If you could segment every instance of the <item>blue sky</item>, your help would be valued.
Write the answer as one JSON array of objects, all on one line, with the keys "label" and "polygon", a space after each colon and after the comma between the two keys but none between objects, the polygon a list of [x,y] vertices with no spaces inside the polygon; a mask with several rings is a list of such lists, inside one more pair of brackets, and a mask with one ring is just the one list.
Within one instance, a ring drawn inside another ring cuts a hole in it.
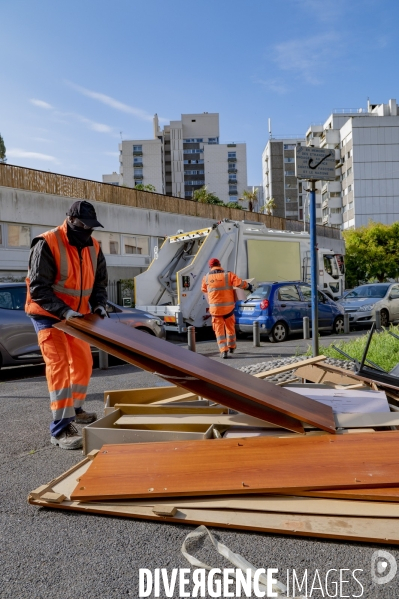
[{"label": "blue sky", "polygon": [[220,142],[242,141],[247,143],[248,185],[258,185],[262,179],[261,154],[268,138],[268,118],[272,119],[273,135],[304,134],[310,124],[324,122],[333,109],[366,107],[368,96],[372,103],[386,103],[391,97],[399,100],[398,79],[399,2],[395,0],[206,0],[194,3],[183,0],[71,0],[63,3],[46,0],[1,0],[0,21],[2,57],[0,69],[0,131],[6,143],[8,163],[101,181],[102,173],[118,171],[118,145],[122,133],[123,139],[151,138],[153,113],[166,121],[180,119],[181,113],[216,112],[220,114]]}]

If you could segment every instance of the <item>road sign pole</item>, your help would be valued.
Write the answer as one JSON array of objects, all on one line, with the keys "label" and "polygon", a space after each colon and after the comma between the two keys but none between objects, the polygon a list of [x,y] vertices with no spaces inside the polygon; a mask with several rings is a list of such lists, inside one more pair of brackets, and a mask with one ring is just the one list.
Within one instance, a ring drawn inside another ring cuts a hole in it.
[{"label": "road sign pole", "polygon": [[317,287],[318,275],[317,247],[316,228],[316,204],[315,181],[312,179],[310,190],[310,242],[311,264],[311,285],[312,307],[312,342],[313,358],[319,355],[318,322],[318,291]]}]

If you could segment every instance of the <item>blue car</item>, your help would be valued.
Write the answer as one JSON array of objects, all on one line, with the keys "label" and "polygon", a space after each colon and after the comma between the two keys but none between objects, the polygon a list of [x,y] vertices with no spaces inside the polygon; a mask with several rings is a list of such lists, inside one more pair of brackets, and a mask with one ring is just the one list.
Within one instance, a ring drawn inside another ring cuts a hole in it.
[{"label": "blue car", "polygon": [[[308,316],[311,324],[311,286],[307,283],[296,281],[282,282],[263,282],[259,284],[255,291],[248,296],[246,300],[236,302],[235,313],[237,333],[251,333],[253,329],[253,322],[258,321],[261,335],[268,335],[271,342],[278,342],[285,341],[290,333],[303,332],[303,317]],[[344,309],[322,292],[318,290],[319,302],[319,330],[337,334],[344,332]]]}]

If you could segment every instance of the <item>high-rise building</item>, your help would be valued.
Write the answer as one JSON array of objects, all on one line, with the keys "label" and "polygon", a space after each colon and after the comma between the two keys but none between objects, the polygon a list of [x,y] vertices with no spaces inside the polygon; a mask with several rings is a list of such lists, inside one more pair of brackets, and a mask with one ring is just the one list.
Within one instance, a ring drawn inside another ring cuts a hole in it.
[{"label": "high-rise building", "polygon": [[120,156],[120,174],[103,175],[104,182],[134,187],[139,184],[152,184],[158,193],[190,199],[195,190],[205,186],[225,203],[238,200],[242,193],[247,187],[246,143],[235,143],[219,144],[219,115],[215,113],[202,113],[200,114],[183,114],[180,121],[172,121],[161,129],[157,115],[153,118],[154,138],[150,140],[135,140],[123,141],[119,144]]},{"label": "high-rise building", "polygon": [[263,193],[265,207],[272,197],[276,206],[273,211],[273,215],[289,219],[299,220],[303,220],[304,201],[306,196],[305,185],[295,177],[295,147],[305,145],[305,138],[278,139],[273,137],[269,139],[262,155]]},{"label": "high-rise building", "polygon": [[387,224],[397,221],[399,214],[399,116],[396,100],[391,99],[388,104],[368,104],[367,109],[351,109],[335,110],[323,125],[311,125],[306,134],[306,145],[335,150],[336,164],[336,181],[318,182],[316,190],[316,202],[322,205],[322,224],[339,227],[343,229],[356,228],[367,224],[371,220]]}]

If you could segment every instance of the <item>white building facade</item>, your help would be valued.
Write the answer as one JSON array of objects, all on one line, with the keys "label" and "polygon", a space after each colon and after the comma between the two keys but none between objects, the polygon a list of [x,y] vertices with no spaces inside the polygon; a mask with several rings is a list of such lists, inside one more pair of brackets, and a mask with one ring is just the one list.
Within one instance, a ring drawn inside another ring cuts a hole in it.
[{"label": "white building facade", "polygon": [[172,121],[161,130],[156,114],[153,121],[154,140],[135,140],[123,141],[119,144],[120,156],[120,172],[109,175],[103,175],[103,182],[131,187],[135,187],[140,184],[146,185],[150,184],[155,187],[156,192],[171,196],[191,199],[195,190],[205,186],[220,199],[226,203],[238,200],[247,185],[246,143],[219,144],[219,113],[202,113],[200,114],[183,114],[180,121]]},{"label": "white building facade", "polygon": [[399,114],[396,101],[391,99],[388,104],[373,105],[369,103],[367,109],[334,111],[323,125],[311,125],[306,134],[306,144],[335,150],[336,160],[336,180],[329,182],[317,182],[316,201],[322,205],[322,224],[349,229],[367,225],[370,220],[387,224],[397,221],[399,217]]}]

